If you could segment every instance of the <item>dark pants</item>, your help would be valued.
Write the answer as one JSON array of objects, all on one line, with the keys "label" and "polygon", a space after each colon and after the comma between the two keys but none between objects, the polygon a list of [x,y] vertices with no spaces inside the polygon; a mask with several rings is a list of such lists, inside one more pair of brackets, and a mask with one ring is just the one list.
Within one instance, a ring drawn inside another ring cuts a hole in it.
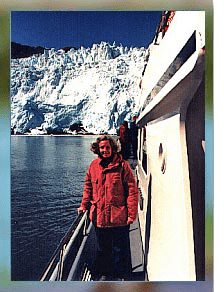
[{"label": "dark pants", "polygon": [[121,145],[121,152],[124,159],[127,160],[129,158],[130,154],[130,147],[131,145],[127,142],[122,142]]},{"label": "dark pants", "polygon": [[101,228],[95,227],[98,246],[98,248],[95,268],[98,275],[104,275],[108,277],[112,280],[116,278],[123,278],[126,280],[130,279],[131,271],[131,259],[130,248],[129,231],[130,225],[126,226],[107,228]]},{"label": "dark pants", "polygon": [[133,142],[135,143],[132,143],[132,148],[134,159],[137,159],[137,142]]}]

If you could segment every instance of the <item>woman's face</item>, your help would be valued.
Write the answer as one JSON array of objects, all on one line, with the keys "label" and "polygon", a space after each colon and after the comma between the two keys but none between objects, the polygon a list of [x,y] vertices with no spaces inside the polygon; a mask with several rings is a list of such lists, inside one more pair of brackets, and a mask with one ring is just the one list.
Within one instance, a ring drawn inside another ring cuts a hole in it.
[{"label": "woman's face", "polygon": [[109,158],[112,154],[112,148],[110,144],[110,141],[108,140],[104,140],[100,142],[99,145],[99,149],[100,155],[104,158]]}]

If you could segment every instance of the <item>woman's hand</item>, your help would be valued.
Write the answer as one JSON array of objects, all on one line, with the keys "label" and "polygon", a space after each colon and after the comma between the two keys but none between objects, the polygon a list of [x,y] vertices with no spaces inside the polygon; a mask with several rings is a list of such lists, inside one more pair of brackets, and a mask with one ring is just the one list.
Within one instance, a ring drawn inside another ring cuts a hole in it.
[{"label": "woman's hand", "polygon": [[135,221],[129,217],[128,218],[127,224],[131,224]]},{"label": "woman's hand", "polygon": [[82,214],[86,211],[82,209],[84,208],[80,207],[78,209],[77,207],[78,215],[81,214]]}]

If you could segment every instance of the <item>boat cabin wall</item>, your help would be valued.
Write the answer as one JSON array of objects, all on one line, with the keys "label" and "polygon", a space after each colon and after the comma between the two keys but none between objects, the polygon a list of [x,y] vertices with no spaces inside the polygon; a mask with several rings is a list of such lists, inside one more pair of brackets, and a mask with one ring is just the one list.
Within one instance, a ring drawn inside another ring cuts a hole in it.
[{"label": "boat cabin wall", "polygon": [[205,280],[205,80],[204,78],[190,103],[187,109],[185,120],[186,138],[188,157],[188,163],[190,184],[191,196],[191,202],[193,222],[194,242],[195,254],[196,276],[197,280]]},{"label": "boat cabin wall", "polygon": [[[196,280],[195,269],[193,230],[191,202],[191,198],[186,146],[185,141],[185,134],[181,129],[181,124],[180,113],[157,123],[150,123],[145,126],[145,130],[140,130],[141,142],[142,151],[141,151],[138,163],[138,176],[139,182],[144,198],[143,210],[139,210],[139,216],[142,233],[143,243],[147,265],[148,279],[154,281],[175,281]],[[146,147],[147,157],[147,174],[143,166],[143,159],[144,147]],[[144,141],[144,131],[146,131],[146,140]]]}]

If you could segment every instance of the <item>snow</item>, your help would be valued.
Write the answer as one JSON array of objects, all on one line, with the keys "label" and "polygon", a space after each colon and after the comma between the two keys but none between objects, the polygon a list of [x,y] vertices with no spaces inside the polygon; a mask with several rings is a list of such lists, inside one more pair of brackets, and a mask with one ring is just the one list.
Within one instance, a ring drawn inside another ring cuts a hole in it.
[{"label": "snow", "polygon": [[114,134],[124,120],[130,121],[132,116],[139,113],[139,103],[140,93],[139,83],[144,64],[145,48],[129,48],[121,46],[111,45],[105,42],[98,44],[93,44],[92,48],[86,48],[82,47],[78,50],[72,49],[66,53],[62,50],[58,50],[53,49],[47,50],[41,55],[35,55],[31,57],[11,60],[11,126],[15,134],[31,134],[71,133],[70,127],[75,124],[82,123],[84,130],[90,133],[97,134],[104,132]]}]

